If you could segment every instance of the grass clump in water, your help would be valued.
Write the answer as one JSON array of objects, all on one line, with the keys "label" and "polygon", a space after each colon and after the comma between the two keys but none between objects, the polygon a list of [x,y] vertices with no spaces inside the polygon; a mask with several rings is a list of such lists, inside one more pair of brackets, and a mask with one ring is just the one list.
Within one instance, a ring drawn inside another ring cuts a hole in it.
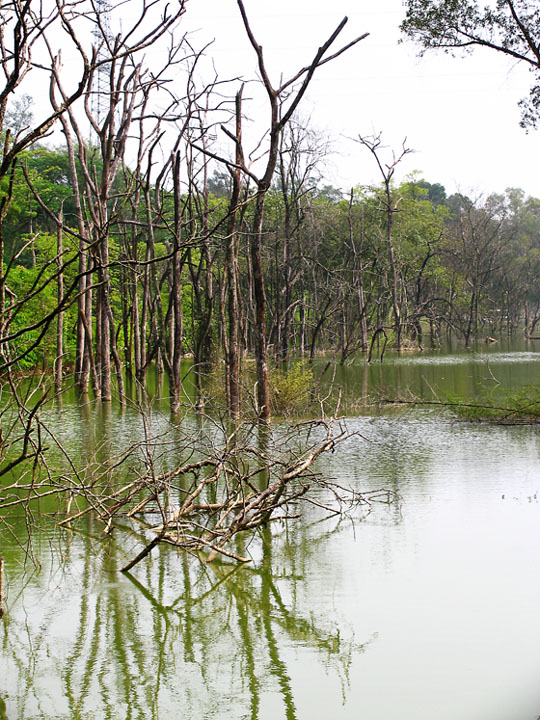
[{"label": "grass clump in water", "polygon": [[502,424],[540,423],[540,385],[525,385],[514,391],[510,391],[499,387],[479,397],[476,402],[467,402],[456,396],[448,396],[448,402],[454,414],[463,419],[482,422],[494,422]]},{"label": "grass clump in water", "polygon": [[277,415],[298,415],[305,411],[310,403],[314,382],[313,371],[306,361],[300,361],[285,369],[277,368],[271,368],[269,379],[270,383],[272,412]]}]

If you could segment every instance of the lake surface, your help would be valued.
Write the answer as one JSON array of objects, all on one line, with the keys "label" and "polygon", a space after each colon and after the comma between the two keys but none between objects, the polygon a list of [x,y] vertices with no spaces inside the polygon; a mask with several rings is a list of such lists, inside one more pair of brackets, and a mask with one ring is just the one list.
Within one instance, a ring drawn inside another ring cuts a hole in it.
[{"label": "lake surface", "polygon": [[[0,527],[1,555],[5,557],[8,595],[6,616],[0,626],[0,718],[28,720],[36,718],[156,718],[287,720],[387,720],[536,720],[540,714],[540,431],[534,426],[499,427],[457,422],[439,409],[357,415],[346,420],[349,429],[358,433],[323,458],[317,467],[326,476],[362,491],[383,487],[399,492],[401,503],[374,505],[370,514],[356,509],[348,518],[321,521],[319,509],[307,506],[303,519],[264,533],[241,548],[255,559],[251,565],[203,564],[164,545],[126,575],[116,572],[140,541],[126,532],[104,539],[100,522],[87,520],[74,533],[39,521],[29,550],[40,567],[38,571],[7,529]],[[480,353],[386,357],[382,365],[365,368],[360,363],[339,370],[339,381],[356,394],[408,390],[428,398],[456,392],[472,397],[490,382],[515,387],[540,380],[540,346],[515,348],[482,348]],[[141,436],[141,423],[133,413],[90,405],[80,407],[67,400],[61,408],[50,408],[47,421],[61,443],[75,455],[94,457],[97,465]],[[169,418],[157,408],[152,417],[154,433],[167,430]],[[24,539],[29,516],[10,521],[15,534]]]}]

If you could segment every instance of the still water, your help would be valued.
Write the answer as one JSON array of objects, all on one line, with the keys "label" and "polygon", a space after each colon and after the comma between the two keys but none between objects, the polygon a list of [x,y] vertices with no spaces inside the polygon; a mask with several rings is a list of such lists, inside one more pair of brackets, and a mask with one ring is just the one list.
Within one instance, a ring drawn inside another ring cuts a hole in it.
[{"label": "still water", "polygon": [[[153,718],[285,720],[433,720],[537,720],[540,710],[540,433],[532,426],[498,427],[458,422],[436,409],[350,417],[346,425],[358,433],[320,461],[318,470],[342,484],[365,490],[384,487],[399,491],[401,502],[339,520],[322,521],[316,507],[306,508],[303,520],[266,532],[242,549],[254,555],[252,565],[239,567],[221,563],[204,565],[163,545],[125,576],[115,571],[133,551],[125,533],[104,539],[101,524],[89,520],[73,532],[39,522],[29,549],[41,568],[37,571],[8,530],[0,529],[1,554],[6,559],[7,612],[0,628],[0,719]],[[456,392],[475,394],[477,386],[499,381],[514,386],[540,380],[540,355],[532,348],[511,352],[500,348],[484,354],[388,357],[380,368],[357,365],[344,369],[341,381],[370,392],[394,386],[430,393]],[[142,430],[136,418],[113,409],[105,419],[97,408],[70,403],[49,411],[48,421],[57,436],[74,454],[92,451],[102,458],[133,441]],[[11,521],[15,534],[24,539],[28,517]],[[156,412],[153,423],[167,425],[167,419]]]}]

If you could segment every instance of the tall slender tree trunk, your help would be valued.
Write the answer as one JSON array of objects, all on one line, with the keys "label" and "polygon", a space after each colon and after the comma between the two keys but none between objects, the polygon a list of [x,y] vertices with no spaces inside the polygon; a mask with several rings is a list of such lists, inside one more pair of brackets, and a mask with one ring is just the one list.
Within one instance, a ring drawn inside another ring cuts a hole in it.
[{"label": "tall slender tree trunk", "polygon": [[465,345],[468,347],[470,344],[474,324],[474,320],[476,304],[476,289],[477,288],[473,287],[470,298],[467,326],[465,336]]},{"label": "tall slender tree trunk", "polygon": [[[76,165],[74,140],[68,119],[62,115],[60,119],[66,140],[69,165],[77,225],[79,234],[78,265],[79,278],[78,289],[75,364],[75,386],[81,394],[88,394],[91,370],[93,364],[91,360],[92,346],[92,314],[91,259],[88,250],[88,240],[87,229],[84,217]],[[94,388],[98,382],[94,372]]]},{"label": "tall slender tree trunk", "polygon": [[401,312],[399,298],[399,276],[396,263],[392,236],[393,214],[395,210],[392,204],[391,190],[389,180],[386,184],[386,189],[388,202],[387,209],[386,238],[391,275],[392,285],[391,289],[392,295],[392,302],[394,321],[394,328],[396,336],[395,344],[398,351],[401,349],[402,341],[402,327]]},{"label": "tall slender tree trunk", "polygon": [[240,314],[239,297],[239,274],[238,265],[239,241],[237,228],[238,220],[238,213],[242,184],[242,174],[240,168],[243,162],[242,147],[242,87],[235,98],[236,114],[236,166],[232,174],[233,187],[229,207],[229,218],[227,232],[227,255],[226,259],[227,273],[228,344],[226,356],[227,362],[227,377],[228,405],[230,415],[234,418],[238,418],[241,412],[242,405],[241,382]]},{"label": "tall slender tree trunk", "polygon": [[259,192],[256,199],[254,223],[250,241],[251,264],[253,273],[253,286],[255,302],[255,355],[257,374],[257,409],[259,419],[266,424],[269,420],[271,415],[267,352],[266,329],[266,299],[262,258],[262,244],[265,195]]},{"label": "tall slender tree trunk", "polygon": [[228,295],[227,299],[228,319],[228,346],[227,363],[228,387],[229,395],[228,402],[230,415],[235,418],[240,415],[242,402],[241,393],[241,365],[240,361],[241,357],[239,331],[240,316],[238,297],[238,241],[234,219],[229,225],[229,237],[227,249],[227,285]]},{"label": "tall slender tree trunk", "polygon": [[96,295],[96,337],[98,361],[99,380],[100,388],[99,392],[101,401],[110,402],[112,397],[110,350],[111,339],[110,334],[110,326],[108,314],[109,294],[109,281],[108,264],[109,260],[108,245],[108,239],[106,235],[100,238],[98,246],[98,276],[99,284]]},{"label": "tall slender tree trunk", "polygon": [[306,309],[305,294],[306,293],[302,292],[302,297],[300,305],[300,319],[299,342],[298,340],[300,357],[303,358],[305,353],[306,335]]},{"label": "tall slender tree trunk", "polygon": [[[63,365],[63,311],[59,311],[57,316],[56,349],[56,359],[54,367],[55,381],[55,393],[60,394],[62,387]],[[59,221],[57,225],[57,265],[58,269],[57,288],[57,300],[58,306],[62,302],[64,290],[64,281],[62,268],[63,264],[62,258],[63,254],[63,221],[62,212],[60,212]]]},{"label": "tall slender tree trunk", "polygon": [[362,254],[363,253],[365,229],[364,224],[364,214],[362,209],[360,221],[360,247],[358,248],[355,240],[352,214],[352,210],[354,197],[354,188],[350,192],[348,215],[349,238],[354,258],[354,269],[353,280],[356,290],[360,323],[361,341],[361,347],[364,352],[368,350],[368,331],[366,305],[365,301],[364,264]]},{"label": "tall slender tree trunk", "polygon": [[171,303],[172,316],[170,346],[170,368],[169,377],[171,397],[171,411],[175,413],[179,412],[181,401],[181,366],[183,331],[183,322],[181,289],[181,215],[180,154],[177,150],[174,156],[173,161],[174,205],[175,220],[172,259],[172,283],[171,290],[172,294]]},{"label": "tall slender tree trunk", "polygon": [[[290,264],[290,247],[289,228],[290,222],[287,217],[285,225],[286,229],[283,248],[283,273],[284,277],[282,290],[283,306],[280,349],[280,360],[285,363],[288,359],[289,351],[291,321],[290,323],[292,298],[291,285],[291,280],[292,274]],[[286,213],[289,214],[287,207]]]}]

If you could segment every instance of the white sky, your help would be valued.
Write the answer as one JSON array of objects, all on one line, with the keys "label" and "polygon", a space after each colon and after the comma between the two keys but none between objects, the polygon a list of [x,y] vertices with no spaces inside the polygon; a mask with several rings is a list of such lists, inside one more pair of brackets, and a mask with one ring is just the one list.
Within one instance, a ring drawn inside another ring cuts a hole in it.
[{"label": "white sky", "polygon": [[[343,188],[380,181],[372,159],[366,149],[346,138],[382,132],[384,144],[398,150],[406,137],[407,146],[416,151],[401,164],[398,180],[416,169],[428,182],[441,182],[450,194],[458,190],[470,194],[501,192],[508,187],[521,187],[529,194],[540,198],[540,175],[537,169],[540,146],[540,133],[532,131],[527,135],[519,126],[520,114],[517,101],[527,93],[531,77],[527,69],[494,52],[480,49],[463,58],[453,58],[440,52],[417,58],[417,48],[410,42],[398,44],[400,23],[406,10],[398,0],[245,0],[245,6],[256,38],[263,47],[274,86],[283,72],[285,79],[306,65],[345,15],[350,19],[335,48],[368,31],[370,36],[336,60],[319,70],[300,109],[301,116],[311,116],[313,126],[335,137],[336,152],[326,174],[328,183]],[[196,31],[196,44],[216,39],[209,52],[221,77],[241,76],[248,80],[256,77],[256,57],[244,33],[236,0],[189,0],[182,28]],[[265,127],[264,102],[245,103],[244,110],[261,132]],[[246,96],[254,93],[253,85],[247,87]]]}]

